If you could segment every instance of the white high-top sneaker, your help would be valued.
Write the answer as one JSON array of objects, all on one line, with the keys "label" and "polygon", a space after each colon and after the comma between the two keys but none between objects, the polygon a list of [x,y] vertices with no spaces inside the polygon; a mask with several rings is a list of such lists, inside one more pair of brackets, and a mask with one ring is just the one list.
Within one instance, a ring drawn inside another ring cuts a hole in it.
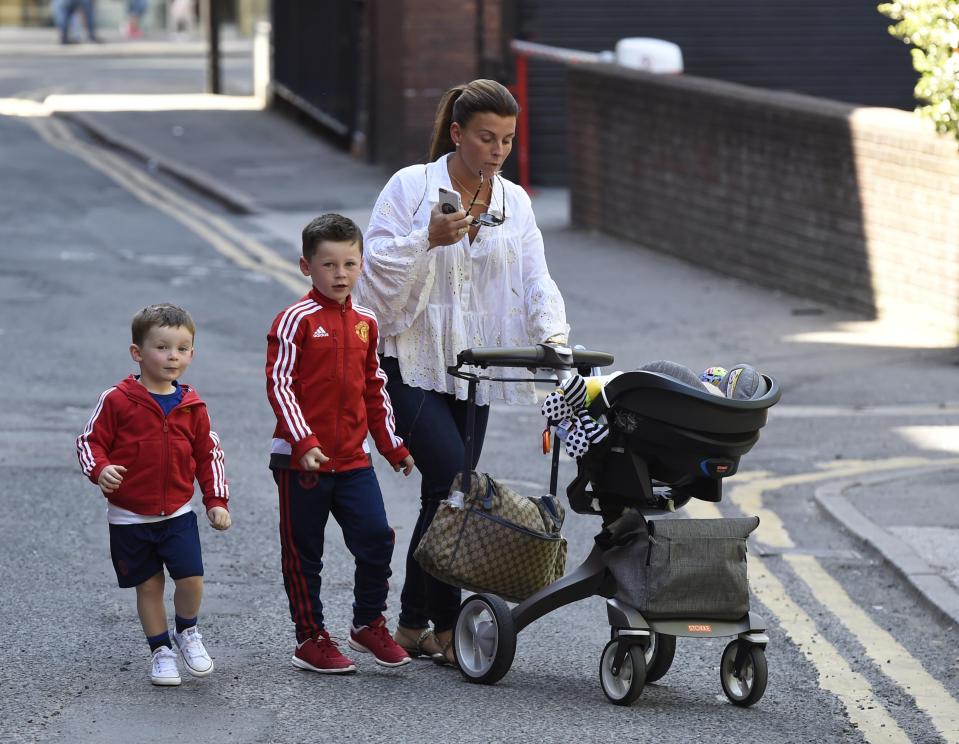
[{"label": "white high-top sneaker", "polygon": [[178,671],[177,664],[177,657],[173,650],[167,646],[160,646],[153,654],[151,668],[151,680],[152,684],[162,686],[177,686],[181,684],[181,678]]},{"label": "white high-top sneaker", "polygon": [[202,642],[202,637],[195,626],[184,630],[182,634],[174,632],[173,638],[188,672],[195,677],[205,677],[213,671],[213,662]]}]

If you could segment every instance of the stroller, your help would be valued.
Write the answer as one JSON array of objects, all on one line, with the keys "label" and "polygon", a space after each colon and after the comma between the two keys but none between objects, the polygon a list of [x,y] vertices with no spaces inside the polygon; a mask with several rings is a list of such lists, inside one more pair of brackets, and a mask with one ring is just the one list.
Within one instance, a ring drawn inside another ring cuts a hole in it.
[{"label": "stroller", "polygon": [[[594,595],[606,597],[611,639],[600,656],[600,683],[607,698],[614,704],[629,705],[639,697],[645,684],[665,676],[673,660],[677,637],[734,637],[722,654],[720,672],[723,691],[732,703],[746,708],[763,696],[767,681],[765,621],[749,609],[745,570],[745,537],[758,523],[758,518],[701,520],[647,519],[680,509],[692,498],[720,502],[723,478],[735,474],[740,459],[756,442],[769,410],[781,397],[778,382],[763,374],[760,395],[750,400],[726,399],[654,371],[624,372],[611,380],[588,408],[590,416],[609,425],[609,435],[578,460],[578,474],[566,490],[571,508],[579,513],[601,515],[603,527],[590,554],[580,566],[511,608],[499,595],[474,593],[462,602],[453,635],[454,650],[461,672],[470,683],[494,684],[508,672],[515,654],[517,634],[540,617],[563,606]],[[680,604],[649,602],[648,586],[658,582],[655,561],[650,562],[655,542],[666,543],[680,526],[709,553],[726,537],[739,545],[739,602],[711,615],[712,606],[695,603],[705,595],[718,597],[725,575],[716,587],[708,573],[674,585],[672,599],[680,598]],[[613,356],[603,352],[540,345],[532,347],[466,349],[448,373],[469,382],[466,448],[466,468],[472,462],[475,391],[479,381],[521,382],[515,378],[491,377],[463,367],[485,369],[491,366],[559,371],[574,370],[586,376],[613,362]],[[550,494],[556,494],[560,443],[553,437]],[[741,528],[736,540],[730,538],[729,526]],[[692,595],[693,606],[686,607],[681,598]]]}]

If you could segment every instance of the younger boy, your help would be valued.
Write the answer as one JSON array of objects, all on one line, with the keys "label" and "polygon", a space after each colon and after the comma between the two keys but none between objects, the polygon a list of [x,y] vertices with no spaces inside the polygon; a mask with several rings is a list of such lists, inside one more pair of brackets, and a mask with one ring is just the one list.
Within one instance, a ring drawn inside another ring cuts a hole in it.
[{"label": "younger boy", "polygon": [[213,663],[203,645],[196,623],[203,590],[203,569],[196,515],[190,508],[195,478],[200,483],[208,519],[215,530],[229,529],[228,487],[224,471],[224,457],[205,405],[193,388],[178,381],[192,362],[195,325],[187,311],[167,303],[146,307],[133,317],[130,353],[140,370],[104,392],[82,434],[75,440],[82,471],[107,497],[111,555],[120,587],[136,587],[138,614],[152,653],[151,682],[156,685],[179,685],[181,681],[168,630],[164,601],[164,564],[175,583],[174,605],[176,630],[173,639],[189,674],[201,678],[213,671]]},{"label": "younger boy", "polygon": [[297,642],[291,661],[295,667],[321,673],[351,673],[356,669],[352,661],[341,653],[325,628],[320,592],[325,526],[331,513],[342,528],[346,545],[356,560],[353,619],[348,646],[357,651],[371,653],[379,665],[396,668],[411,659],[392,639],[382,613],[386,608],[394,534],[387,521],[382,495],[371,464],[366,437],[371,432],[378,450],[396,470],[410,474],[414,461],[395,430],[391,404],[377,354],[378,326],[372,311],[351,303],[351,293],[362,270],[362,233],[353,221],[336,214],[326,214],[312,221],[302,232],[301,272],[313,280],[310,292],[276,316],[268,336],[266,373],[268,397],[277,418],[270,463],[279,492],[282,571]]}]

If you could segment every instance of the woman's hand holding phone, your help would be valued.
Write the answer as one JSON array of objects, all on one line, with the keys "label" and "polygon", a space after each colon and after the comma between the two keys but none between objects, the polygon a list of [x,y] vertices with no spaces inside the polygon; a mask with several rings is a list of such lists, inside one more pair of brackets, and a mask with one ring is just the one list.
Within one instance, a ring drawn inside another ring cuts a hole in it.
[{"label": "woman's hand holding phone", "polygon": [[440,205],[436,205],[431,212],[428,234],[430,249],[440,246],[448,246],[459,242],[466,234],[472,221],[472,217],[466,215],[462,210],[449,214],[443,214]]}]

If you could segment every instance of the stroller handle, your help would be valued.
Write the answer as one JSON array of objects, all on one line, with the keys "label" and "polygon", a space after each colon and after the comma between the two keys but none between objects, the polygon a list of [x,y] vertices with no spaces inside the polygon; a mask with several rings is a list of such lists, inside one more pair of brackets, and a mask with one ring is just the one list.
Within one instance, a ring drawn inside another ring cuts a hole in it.
[{"label": "stroller handle", "polygon": [[534,346],[522,347],[480,347],[467,349],[459,352],[454,369],[467,365],[485,368],[491,365],[501,367],[565,369],[582,369],[607,366],[613,363],[614,359],[613,355],[605,352],[582,349],[573,349],[568,346],[545,344],[538,344]]}]

